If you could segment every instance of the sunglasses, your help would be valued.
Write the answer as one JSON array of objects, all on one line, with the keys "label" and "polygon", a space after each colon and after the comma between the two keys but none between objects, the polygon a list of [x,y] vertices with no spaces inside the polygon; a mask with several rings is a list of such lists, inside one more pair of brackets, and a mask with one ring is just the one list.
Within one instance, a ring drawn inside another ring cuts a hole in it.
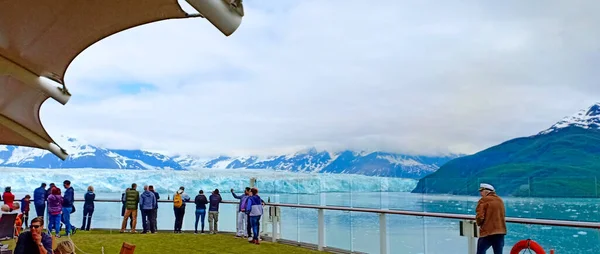
[{"label": "sunglasses", "polygon": [[30,225],[30,229],[31,228],[37,229],[41,227],[41,225]]}]

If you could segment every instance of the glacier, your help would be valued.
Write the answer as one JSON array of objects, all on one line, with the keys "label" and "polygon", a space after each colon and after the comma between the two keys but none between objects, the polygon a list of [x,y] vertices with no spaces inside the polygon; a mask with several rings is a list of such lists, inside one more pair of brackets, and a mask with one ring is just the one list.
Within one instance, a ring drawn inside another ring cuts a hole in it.
[{"label": "glacier", "polygon": [[140,170],[154,170],[161,169],[186,170],[203,168],[222,169],[265,169],[294,172],[323,173],[338,173],[388,177],[411,178],[421,178],[432,173],[446,162],[459,156],[455,155],[440,156],[436,157],[426,156],[406,155],[381,151],[367,152],[357,152],[348,150],[336,152],[318,151],[314,147],[290,154],[267,156],[246,156],[230,157],[225,155],[211,158],[201,158],[190,155],[169,156],[161,153],[139,150],[111,149],[92,145],[78,138],[59,136],[56,141],[71,154],[64,162],[46,150],[27,147],[9,146],[0,145],[0,166],[5,167],[34,168],[45,168],[49,169],[68,168],[127,169]]},{"label": "glacier", "polygon": [[173,193],[181,186],[185,186],[189,194],[195,194],[200,188],[208,192],[217,188],[226,193],[232,188],[239,192],[248,185],[251,177],[257,178],[256,186],[264,193],[301,194],[315,194],[327,192],[409,192],[416,187],[417,181],[413,179],[401,178],[392,178],[356,175],[311,173],[296,173],[268,170],[230,169],[202,169],[185,171],[167,170],[132,170],[83,168],[79,169],[56,169],[52,170],[31,168],[0,168],[0,187],[11,186],[13,192],[22,193],[31,193],[43,182],[61,185],[64,180],[70,180],[76,191],[82,193],[91,185],[99,193],[121,193],[134,182],[140,186],[153,184],[159,193]]}]

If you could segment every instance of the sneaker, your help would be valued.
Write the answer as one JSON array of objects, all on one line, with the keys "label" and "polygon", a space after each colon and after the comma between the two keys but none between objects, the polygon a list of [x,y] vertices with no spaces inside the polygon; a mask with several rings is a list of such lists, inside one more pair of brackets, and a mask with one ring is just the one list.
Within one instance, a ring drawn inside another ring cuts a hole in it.
[{"label": "sneaker", "polygon": [[194,234],[198,234],[198,231],[194,231]]},{"label": "sneaker", "polygon": [[252,241],[254,239],[252,237],[248,237],[248,241]]}]

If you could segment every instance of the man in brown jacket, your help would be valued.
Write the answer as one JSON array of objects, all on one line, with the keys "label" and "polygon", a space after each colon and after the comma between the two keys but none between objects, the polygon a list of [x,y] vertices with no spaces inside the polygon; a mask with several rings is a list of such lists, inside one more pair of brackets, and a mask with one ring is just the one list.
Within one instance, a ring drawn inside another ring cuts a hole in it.
[{"label": "man in brown jacket", "polygon": [[482,182],[480,185],[479,191],[482,198],[478,202],[476,210],[476,222],[479,227],[479,236],[477,250],[477,254],[485,254],[488,249],[492,247],[494,254],[502,254],[504,243],[504,238],[507,232],[505,218],[505,208],[503,200],[497,196],[493,186]]}]

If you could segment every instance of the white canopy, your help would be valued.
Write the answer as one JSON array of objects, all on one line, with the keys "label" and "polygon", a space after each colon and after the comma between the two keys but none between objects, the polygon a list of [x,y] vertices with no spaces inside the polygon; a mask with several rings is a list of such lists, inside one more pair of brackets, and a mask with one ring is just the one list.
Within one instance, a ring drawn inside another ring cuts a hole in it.
[{"label": "white canopy", "polygon": [[227,36],[233,33],[241,23],[243,8],[238,1],[234,1],[235,7],[230,4],[230,0],[187,0],[201,15],[189,15],[182,10],[177,0],[154,0],[134,1],[112,0],[66,0],[56,1],[19,0],[15,1],[0,1],[0,144],[35,147],[49,150],[63,160],[68,156],[66,151],[57,146],[44,128],[39,117],[40,106],[47,98],[52,98],[65,105],[71,96],[64,84],[64,73],[75,57],[88,47],[101,39],[129,28],[161,20],[196,17],[205,17],[216,27]]}]

